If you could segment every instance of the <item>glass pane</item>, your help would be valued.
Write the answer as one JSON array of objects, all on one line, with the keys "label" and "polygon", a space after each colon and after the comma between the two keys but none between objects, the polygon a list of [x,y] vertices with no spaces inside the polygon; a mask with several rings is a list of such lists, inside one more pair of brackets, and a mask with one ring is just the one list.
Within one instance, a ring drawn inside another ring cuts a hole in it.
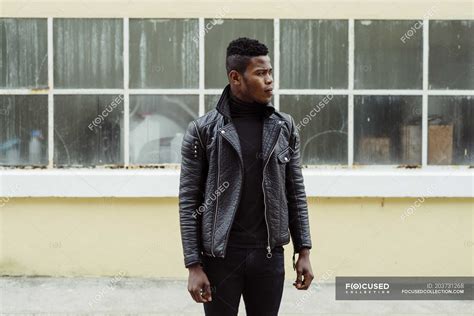
[{"label": "glass pane", "polygon": [[396,164],[421,165],[422,138],[421,117],[422,110],[421,97],[415,96],[354,96],[354,164]]},{"label": "glass pane", "polygon": [[348,152],[347,132],[348,116],[347,96],[333,95],[282,95],[280,98],[280,110],[293,116],[299,130],[301,143],[300,148],[302,160],[302,164],[311,165],[316,165],[327,164],[331,165],[342,164],[347,164]]},{"label": "glass pane", "polygon": [[0,88],[47,88],[48,86],[47,30],[47,19],[0,19]]},{"label": "glass pane", "polygon": [[55,147],[54,162],[56,166],[90,166],[112,164],[123,164],[123,156],[123,96],[119,95],[55,95],[54,116],[55,128],[54,143]]},{"label": "glass pane", "polygon": [[206,113],[216,108],[217,103],[219,100],[221,95],[220,94],[218,95],[206,95],[205,98],[205,111]]},{"label": "glass pane", "polygon": [[32,96],[2,95],[0,98],[0,165],[48,165],[48,97],[44,95]]},{"label": "glass pane", "polygon": [[220,19],[206,19],[205,22],[205,83],[206,88],[222,88],[228,83],[225,65],[226,50],[229,43],[233,40],[239,37],[247,37],[256,39],[265,44],[269,50],[269,56],[273,61],[273,20],[266,20]]},{"label": "glass pane", "polygon": [[281,32],[280,40],[281,44],[280,62],[281,68],[281,88],[286,89],[314,89],[337,88],[347,88],[348,54],[348,28],[347,21],[337,20],[282,20],[280,24]]},{"label": "glass pane", "polygon": [[56,88],[123,88],[123,19],[54,19],[54,80]]},{"label": "glass pane", "polygon": [[428,114],[428,120],[429,124],[428,133],[428,163],[435,165],[474,165],[474,98],[471,96],[433,96],[429,97]]},{"label": "glass pane", "polygon": [[357,20],[355,23],[355,61],[354,70],[355,74],[354,83],[355,88],[364,89],[422,89],[422,27],[419,21],[410,20],[398,21],[376,20]]},{"label": "glass pane", "polygon": [[469,20],[461,21],[451,20],[449,21],[431,21],[429,29],[429,40],[430,44],[429,51],[429,89],[474,89],[474,20]]},{"label": "glass pane", "polygon": [[198,19],[131,19],[129,27],[130,29],[130,88],[197,88],[199,76],[199,49],[198,42],[199,36],[198,23]]},{"label": "glass pane", "polygon": [[183,137],[189,122],[198,117],[199,103],[199,97],[192,95],[135,95],[130,97],[130,163],[135,164],[181,163],[181,147]]}]

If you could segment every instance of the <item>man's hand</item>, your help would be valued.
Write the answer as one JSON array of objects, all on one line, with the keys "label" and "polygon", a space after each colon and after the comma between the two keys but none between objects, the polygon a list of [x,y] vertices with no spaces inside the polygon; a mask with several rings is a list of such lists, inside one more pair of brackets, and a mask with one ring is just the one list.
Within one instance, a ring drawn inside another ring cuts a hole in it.
[{"label": "man's hand", "polygon": [[195,264],[188,268],[189,272],[188,281],[188,290],[194,300],[198,303],[203,303],[212,301],[210,283],[207,277],[200,264]]},{"label": "man's hand", "polygon": [[[300,250],[296,264],[296,268],[297,276],[296,281],[292,284],[299,290],[307,290],[309,287],[314,277],[311,266],[309,255],[309,249],[304,248]],[[303,278],[304,275],[304,280]]]}]

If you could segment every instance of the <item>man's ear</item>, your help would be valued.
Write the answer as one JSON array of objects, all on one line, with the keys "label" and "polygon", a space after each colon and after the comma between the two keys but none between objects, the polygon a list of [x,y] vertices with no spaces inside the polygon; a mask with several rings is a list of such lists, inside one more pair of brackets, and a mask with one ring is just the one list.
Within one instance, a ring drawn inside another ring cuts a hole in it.
[{"label": "man's ear", "polygon": [[228,75],[229,81],[232,85],[240,86],[241,84],[242,77],[240,73],[239,72],[235,70],[231,70]]}]

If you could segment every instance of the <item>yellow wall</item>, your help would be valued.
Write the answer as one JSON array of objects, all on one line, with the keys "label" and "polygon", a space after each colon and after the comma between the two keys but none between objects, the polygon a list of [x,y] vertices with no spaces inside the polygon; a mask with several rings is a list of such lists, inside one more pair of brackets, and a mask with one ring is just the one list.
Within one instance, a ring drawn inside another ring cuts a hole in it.
[{"label": "yellow wall", "polygon": [[194,17],[253,18],[315,18],[330,19],[334,18],[409,19],[419,18],[427,15],[433,19],[468,19],[473,17],[473,6],[471,0],[335,0],[193,0],[50,0],[30,0],[26,1],[10,0],[0,0],[0,15],[10,17],[154,17]]},{"label": "yellow wall", "polygon": [[[183,265],[179,230],[177,198],[122,199],[106,198],[11,198],[0,210],[0,275],[99,276],[124,274],[128,276],[147,276],[169,278],[184,278],[188,274]],[[422,199],[411,215],[402,220],[401,215],[418,199],[342,198],[310,198],[310,217],[313,243],[312,258],[313,267],[318,277],[325,273],[325,279],[330,280],[336,275],[411,276],[472,276],[474,257],[473,235],[474,217],[474,199]],[[291,266],[291,247],[286,246],[286,264],[287,278],[292,279],[294,275]]]}]

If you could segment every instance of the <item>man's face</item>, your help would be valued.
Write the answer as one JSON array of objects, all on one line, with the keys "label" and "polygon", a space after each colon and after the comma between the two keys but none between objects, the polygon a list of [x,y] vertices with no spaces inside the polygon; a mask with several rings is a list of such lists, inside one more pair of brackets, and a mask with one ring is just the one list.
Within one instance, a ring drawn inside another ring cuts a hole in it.
[{"label": "man's face", "polygon": [[251,58],[242,79],[241,92],[245,99],[265,104],[270,102],[273,95],[273,83],[272,68],[269,56],[265,55],[266,56],[256,56]]}]

